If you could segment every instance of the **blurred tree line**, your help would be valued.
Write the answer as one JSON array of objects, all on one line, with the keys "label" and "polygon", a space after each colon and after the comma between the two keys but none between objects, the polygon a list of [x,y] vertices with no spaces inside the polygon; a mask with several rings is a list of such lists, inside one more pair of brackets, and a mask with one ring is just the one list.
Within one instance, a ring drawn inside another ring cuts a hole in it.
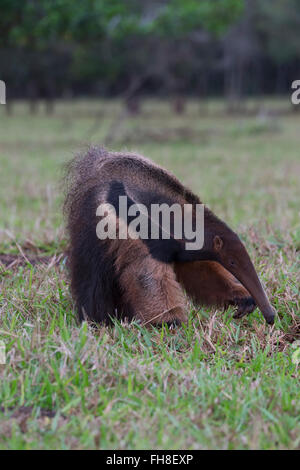
[{"label": "blurred tree line", "polygon": [[46,99],[48,113],[52,111],[55,98],[83,95],[110,96],[122,96],[131,112],[138,112],[140,97],[146,94],[172,97],[177,112],[184,111],[184,97],[191,95],[199,97],[224,94],[233,109],[243,96],[256,95],[267,93],[285,93],[290,90],[291,82],[300,77],[300,44],[299,40],[300,22],[300,0],[86,0],[82,1],[66,0],[1,0],[0,31],[0,78],[6,82],[8,105],[15,98],[27,98],[34,113],[38,97]]}]

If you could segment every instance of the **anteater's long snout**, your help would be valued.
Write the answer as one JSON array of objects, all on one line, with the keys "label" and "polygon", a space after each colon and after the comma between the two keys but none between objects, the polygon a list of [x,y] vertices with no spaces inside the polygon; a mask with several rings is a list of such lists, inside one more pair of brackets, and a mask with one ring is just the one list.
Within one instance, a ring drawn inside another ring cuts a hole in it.
[{"label": "anteater's long snout", "polygon": [[274,323],[275,311],[272,307],[269,301],[261,283],[259,279],[255,269],[249,257],[246,269],[243,269],[243,272],[237,272],[233,273],[235,276],[244,286],[249,292],[255,301],[258,307],[261,311],[266,321],[270,325]]},{"label": "anteater's long snout", "polygon": [[263,290],[263,294],[265,298],[265,300],[261,301],[259,295],[259,298],[253,294],[251,294],[256,302],[256,303],[260,309],[267,323],[271,325],[274,323],[275,313],[275,311],[270,304],[267,297],[266,296],[265,292]]}]

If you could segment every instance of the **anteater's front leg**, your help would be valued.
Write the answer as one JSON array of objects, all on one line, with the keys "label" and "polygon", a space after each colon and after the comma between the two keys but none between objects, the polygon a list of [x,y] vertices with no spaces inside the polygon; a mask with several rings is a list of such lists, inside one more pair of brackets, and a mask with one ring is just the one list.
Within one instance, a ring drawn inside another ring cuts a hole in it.
[{"label": "anteater's front leg", "polygon": [[121,302],[123,305],[124,309],[131,312],[131,316],[141,321],[143,325],[151,324],[156,325],[161,325],[162,323],[179,324],[183,323],[187,321],[186,308],[186,299],[181,285],[177,282],[175,273],[172,265],[155,260],[148,252],[143,243],[139,240],[130,241],[122,240],[116,262],[116,268],[122,294]]},{"label": "anteater's front leg", "polygon": [[194,301],[198,305],[204,305],[218,306],[226,308],[230,305],[236,306],[237,309],[234,315],[235,318],[240,318],[247,314],[251,313],[255,309],[256,305],[249,293],[239,282],[236,278],[217,262],[213,261],[194,261],[196,262],[175,263],[175,270],[179,283],[183,285],[187,293]]}]

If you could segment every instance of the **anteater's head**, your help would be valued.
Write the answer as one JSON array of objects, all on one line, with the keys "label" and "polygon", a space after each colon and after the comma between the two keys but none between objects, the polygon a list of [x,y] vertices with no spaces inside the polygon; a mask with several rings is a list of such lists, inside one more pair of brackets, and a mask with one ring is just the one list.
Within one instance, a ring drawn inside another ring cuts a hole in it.
[{"label": "anteater's head", "polygon": [[232,231],[228,226],[218,219],[211,220],[211,215],[210,213],[206,223],[205,236],[209,245],[209,249],[213,251],[213,257],[224,267],[238,279],[249,292],[260,309],[267,323],[274,324],[275,311],[271,306],[246,249],[237,234]]}]

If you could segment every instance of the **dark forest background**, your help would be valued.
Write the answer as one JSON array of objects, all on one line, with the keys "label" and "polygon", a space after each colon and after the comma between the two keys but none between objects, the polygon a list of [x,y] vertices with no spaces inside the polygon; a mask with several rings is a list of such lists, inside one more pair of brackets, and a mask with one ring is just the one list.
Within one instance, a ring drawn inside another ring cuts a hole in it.
[{"label": "dark forest background", "polygon": [[70,0],[1,0],[0,31],[0,77],[7,85],[7,111],[11,112],[14,98],[29,99],[31,112],[35,111],[36,101],[41,98],[47,101],[47,111],[51,114],[56,98],[71,98],[75,96],[121,97],[132,112],[138,112],[141,98],[147,96],[172,97],[176,112],[184,112],[185,98],[191,95],[200,99],[207,96],[224,96],[230,108],[238,107],[243,97],[271,94],[285,94],[290,92],[292,81],[300,78],[300,0],[92,0],[77,1]]}]

